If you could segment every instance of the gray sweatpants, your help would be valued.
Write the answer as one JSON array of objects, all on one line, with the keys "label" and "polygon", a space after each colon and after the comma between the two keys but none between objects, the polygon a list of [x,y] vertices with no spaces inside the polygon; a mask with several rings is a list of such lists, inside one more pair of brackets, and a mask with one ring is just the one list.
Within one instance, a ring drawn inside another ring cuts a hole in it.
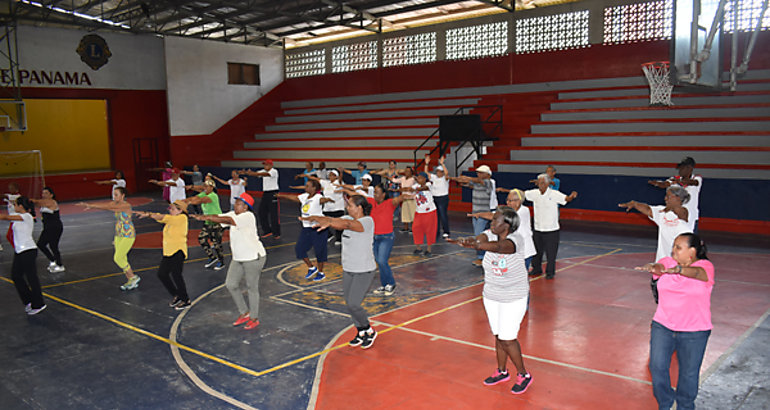
[{"label": "gray sweatpants", "polygon": [[[260,299],[259,288],[259,281],[261,273],[266,261],[266,256],[250,261],[231,261],[227,274],[225,284],[233,299],[241,316],[249,311],[249,316],[253,319],[257,319],[259,314],[259,303]],[[247,307],[241,286],[241,282],[245,275],[247,289],[249,298],[249,305]]]},{"label": "gray sweatpants", "polygon": [[356,327],[359,328],[364,328],[369,326],[368,314],[362,306],[363,300],[378,270],[374,270],[369,272],[354,273],[343,271],[343,288],[346,305]]}]

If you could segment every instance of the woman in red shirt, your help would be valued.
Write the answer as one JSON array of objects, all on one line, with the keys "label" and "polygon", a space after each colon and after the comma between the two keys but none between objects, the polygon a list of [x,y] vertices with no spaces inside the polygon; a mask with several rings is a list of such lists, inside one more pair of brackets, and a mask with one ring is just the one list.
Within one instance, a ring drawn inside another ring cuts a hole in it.
[{"label": "woman in red shirt", "polygon": [[374,291],[374,293],[389,296],[393,295],[396,286],[392,271],[388,263],[394,242],[393,221],[393,214],[405,197],[401,195],[390,199],[386,185],[377,185],[374,190],[374,198],[367,198],[372,205],[371,215],[374,221],[375,226],[373,247],[375,259],[379,269],[381,286]]}]

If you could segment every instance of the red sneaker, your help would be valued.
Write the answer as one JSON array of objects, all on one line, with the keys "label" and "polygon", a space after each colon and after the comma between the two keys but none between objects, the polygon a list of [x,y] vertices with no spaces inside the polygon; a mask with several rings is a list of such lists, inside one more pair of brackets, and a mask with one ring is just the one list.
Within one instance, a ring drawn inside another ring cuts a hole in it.
[{"label": "red sneaker", "polygon": [[231,325],[235,326],[239,326],[243,324],[248,322],[250,318],[248,313],[245,314],[240,316],[236,319],[236,321]]},{"label": "red sneaker", "polygon": [[259,323],[258,319],[250,319],[244,328],[246,330],[251,330],[256,328],[257,326],[258,328]]}]

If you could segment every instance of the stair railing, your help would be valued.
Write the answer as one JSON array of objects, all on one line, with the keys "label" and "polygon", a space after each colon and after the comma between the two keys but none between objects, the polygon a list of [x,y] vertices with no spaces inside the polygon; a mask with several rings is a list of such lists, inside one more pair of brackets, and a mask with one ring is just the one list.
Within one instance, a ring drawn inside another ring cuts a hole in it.
[{"label": "stair railing", "polygon": [[[463,141],[456,147],[455,154],[455,171],[453,175],[458,175],[458,171],[467,160],[475,153],[477,158],[482,158],[482,149],[484,141],[494,141],[499,139],[495,136],[503,132],[503,105],[476,105],[474,106],[461,106],[451,115],[463,115],[473,110],[482,109],[486,108],[491,109],[488,115],[482,119],[481,124],[480,135],[473,135]],[[415,171],[424,165],[424,157],[418,160],[418,153],[430,141],[439,134],[440,128],[436,128],[413,152],[414,166]],[[452,142],[439,140],[438,144],[429,150],[429,155],[438,150],[440,156],[444,155]],[[458,161],[458,152],[467,142],[475,149],[470,152],[460,161]],[[486,125],[492,125],[487,131]]]}]

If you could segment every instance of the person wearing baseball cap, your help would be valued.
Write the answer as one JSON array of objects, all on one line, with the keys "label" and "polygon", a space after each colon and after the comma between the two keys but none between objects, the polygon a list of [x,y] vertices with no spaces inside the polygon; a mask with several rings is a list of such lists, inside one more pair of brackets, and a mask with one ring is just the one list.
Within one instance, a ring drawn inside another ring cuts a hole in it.
[{"label": "person wearing baseball cap", "polygon": [[153,179],[149,180],[150,183],[163,187],[169,187],[169,202],[173,203],[174,202],[179,200],[183,201],[186,197],[184,180],[180,176],[180,170],[174,167],[171,171],[171,175],[170,179],[164,181],[160,181]]},{"label": "person wearing baseball cap", "polygon": [[[235,326],[245,325],[244,330],[254,330],[259,324],[259,307],[260,303],[259,282],[262,270],[266,262],[266,251],[258,236],[257,230],[256,219],[253,213],[254,200],[252,196],[245,192],[236,198],[232,211],[219,215],[195,215],[194,218],[209,223],[223,224],[230,227],[230,245],[232,252],[232,258],[224,284],[230,293],[237,308],[239,315],[231,325]],[[242,283],[244,278],[248,295],[248,305],[243,295]]]},{"label": "person wearing baseball cap", "polygon": [[439,165],[435,167],[435,173],[429,173],[430,155],[426,153],[425,158],[425,171],[428,175],[431,183],[430,188],[437,211],[438,222],[437,229],[437,236],[443,229],[443,237],[448,238],[450,234],[448,215],[449,195],[449,176],[446,171],[445,160],[445,156],[439,157]]},{"label": "person wearing baseball cap", "polygon": [[279,200],[276,195],[279,191],[279,174],[278,170],[274,168],[272,158],[263,160],[264,169],[259,171],[245,170],[240,170],[239,173],[262,178],[263,193],[257,213],[259,218],[259,222],[262,227],[263,231],[261,238],[272,237],[275,239],[280,239],[281,232],[279,214]]},{"label": "person wearing baseball cap", "polygon": [[[490,212],[491,195],[495,195],[493,182],[491,180],[492,170],[486,165],[480,165],[476,170],[476,177],[465,175],[449,178],[466,187],[472,188],[472,213]],[[489,228],[489,221],[480,217],[472,217],[473,224],[474,236],[477,236]],[[482,250],[477,250],[476,258],[471,262],[476,266],[481,267],[485,252]]]},{"label": "person wearing baseball cap", "polygon": [[187,208],[188,204],[182,200],[177,200],[170,204],[168,208],[169,214],[141,211],[132,211],[143,218],[150,217],[160,223],[164,224],[162,246],[163,257],[157,272],[158,277],[173,299],[168,305],[177,310],[183,310],[191,305],[185,282],[182,274],[185,260],[188,254],[187,243],[188,225]]},{"label": "person wearing baseball cap", "polygon": [[[222,245],[222,238],[224,230],[220,224],[212,222],[205,222],[198,236],[198,241],[208,257],[208,261],[203,265],[207,268],[212,268],[217,271],[222,270],[225,266]],[[204,183],[203,191],[193,197],[188,198],[184,201],[191,205],[201,205],[204,215],[217,215],[222,213],[218,195],[214,192],[215,182],[207,179]]]}]

